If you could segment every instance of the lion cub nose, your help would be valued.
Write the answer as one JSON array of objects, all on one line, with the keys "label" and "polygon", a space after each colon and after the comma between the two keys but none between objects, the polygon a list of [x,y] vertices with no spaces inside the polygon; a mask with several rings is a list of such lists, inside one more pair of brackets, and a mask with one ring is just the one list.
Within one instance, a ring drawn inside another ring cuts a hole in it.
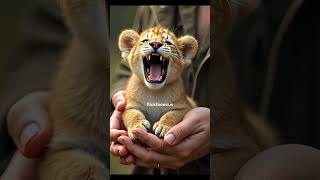
[{"label": "lion cub nose", "polygon": [[160,48],[163,44],[159,42],[151,42],[149,43],[152,48],[156,49]]}]

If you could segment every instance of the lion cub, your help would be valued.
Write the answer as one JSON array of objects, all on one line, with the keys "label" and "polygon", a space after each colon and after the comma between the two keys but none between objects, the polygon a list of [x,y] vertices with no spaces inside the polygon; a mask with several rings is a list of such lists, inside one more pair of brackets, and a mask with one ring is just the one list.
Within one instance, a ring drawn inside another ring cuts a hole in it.
[{"label": "lion cub", "polygon": [[41,159],[38,165],[37,176],[36,180],[105,180],[109,179],[109,168],[108,143],[109,133],[107,128],[108,124],[106,119],[109,101],[105,99],[109,96],[107,83],[109,73],[106,69],[108,56],[107,53],[108,35],[106,7],[105,1],[95,0],[57,0],[60,9],[68,29],[72,35],[70,41],[66,42],[66,47],[61,53],[58,67],[52,83],[50,103],[50,119],[52,120],[53,132],[52,138],[47,150]]},{"label": "lion cub", "polygon": [[157,26],[146,30],[139,35],[135,30],[124,30],[119,37],[119,46],[124,60],[130,67],[132,74],[127,85],[126,92],[127,105],[123,114],[123,118],[124,124],[127,129],[130,138],[135,141],[139,140],[132,133],[133,130],[139,128],[149,131],[152,127],[154,134],[162,139],[169,130],[169,129],[181,121],[186,113],[193,108],[196,107],[196,103],[190,98],[186,94],[181,75],[182,71],[191,64],[191,60],[196,54],[198,47],[197,40],[193,37],[188,35],[178,38],[169,30],[161,26]]}]

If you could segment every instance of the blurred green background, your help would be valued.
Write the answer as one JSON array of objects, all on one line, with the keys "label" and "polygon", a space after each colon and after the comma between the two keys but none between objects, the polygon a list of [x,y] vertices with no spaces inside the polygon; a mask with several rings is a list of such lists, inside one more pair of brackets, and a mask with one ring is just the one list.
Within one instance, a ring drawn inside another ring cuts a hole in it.
[{"label": "blurred green background", "polygon": [[113,78],[118,66],[121,61],[121,55],[120,51],[118,47],[118,38],[121,32],[125,29],[130,28],[132,27],[135,16],[137,6],[110,6],[110,57],[111,55],[110,62],[111,67],[110,72],[111,79],[110,83],[112,84]]},{"label": "blurred green background", "polygon": [[[111,55],[110,62],[111,67],[110,71],[111,85],[112,85],[113,78],[118,68],[118,66],[121,61],[121,55],[120,51],[118,47],[118,38],[122,30],[132,27],[134,18],[137,6],[110,6],[110,57]],[[119,159],[115,157],[112,155],[110,155],[110,173],[113,174],[128,174],[129,168],[129,166],[124,166],[119,163]]]}]

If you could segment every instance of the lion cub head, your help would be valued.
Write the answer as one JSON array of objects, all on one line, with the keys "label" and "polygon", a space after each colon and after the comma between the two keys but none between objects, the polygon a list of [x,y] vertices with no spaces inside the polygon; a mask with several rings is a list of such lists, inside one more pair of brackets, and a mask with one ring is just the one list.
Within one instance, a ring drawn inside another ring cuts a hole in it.
[{"label": "lion cub head", "polygon": [[146,30],[139,35],[138,33],[133,30],[126,30],[122,32],[119,38],[119,47],[122,53],[122,57],[129,66],[131,70],[140,80],[144,82],[147,87],[151,89],[160,89],[165,85],[173,82],[178,79],[183,70],[184,69],[191,64],[191,60],[196,54],[198,47],[197,40],[193,37],[188,35],[178,38],[169,30],[163,27],[158,26]]}]

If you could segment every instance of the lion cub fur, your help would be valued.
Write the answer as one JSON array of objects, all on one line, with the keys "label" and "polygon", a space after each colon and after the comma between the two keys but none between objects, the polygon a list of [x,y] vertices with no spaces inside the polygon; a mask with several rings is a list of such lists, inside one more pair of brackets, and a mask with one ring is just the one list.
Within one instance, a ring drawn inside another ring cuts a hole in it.
[{"label": "lion cub fur", "polygon": [[[183,118],[186,113],[196,106],[195,101],[188,97],[186,93],[181,75],[182,71],[191,64],[191,60],[196,54],[198,48],[198,44],[195,38],[188,35],[178,38],[169,30],[161,26],[157,26],[148,29],[141,33],[140,35],[133,30],[124,30],[119,37],[119,47],[122,53],[123,60],[127,63],[131,70],[132,74],[128,82],[125,95],[127,103],[123,116],[123,122],[128,131],[129,137],[134,140],[138,140],[132,132],[134,129],[141,128],[147,131],[152,128],[154,132],[158,137],[163,138],[170,128],[179,123]],[[148,43],[153,42],[154,41],[160,42],[170,53],[168,53],[159,51],[162,56],[169,60],[165,82],[160,85],[150,84],[144,79],[143,64],[142,63],[144,56],[148,56],[150,52],[144,53],[143,49],[148,48]],[[148,103],[166,103],[174,105],[172,106],[148,106]],[[167,44],[166,40],[170,39],[171,43]]]},{"label": "lion cub fur", "polygon": [[107,97],[109,96],[107,82],[108,78],[107,65],[107,42],[108,30],[106,22],[105,2],[98,0],[57,0],[62,10],[66,24],[73,35],[61,55],[61,60],[56,75],[53,80],[51,93],[50,106],[50,118],[52,119],[53,135],[47,151],[40,160],[38,168],[38,175],[37,179],[42,180],[104,180],[109,179],[108,164],[108,135],[107,111],[109,102]]}]

